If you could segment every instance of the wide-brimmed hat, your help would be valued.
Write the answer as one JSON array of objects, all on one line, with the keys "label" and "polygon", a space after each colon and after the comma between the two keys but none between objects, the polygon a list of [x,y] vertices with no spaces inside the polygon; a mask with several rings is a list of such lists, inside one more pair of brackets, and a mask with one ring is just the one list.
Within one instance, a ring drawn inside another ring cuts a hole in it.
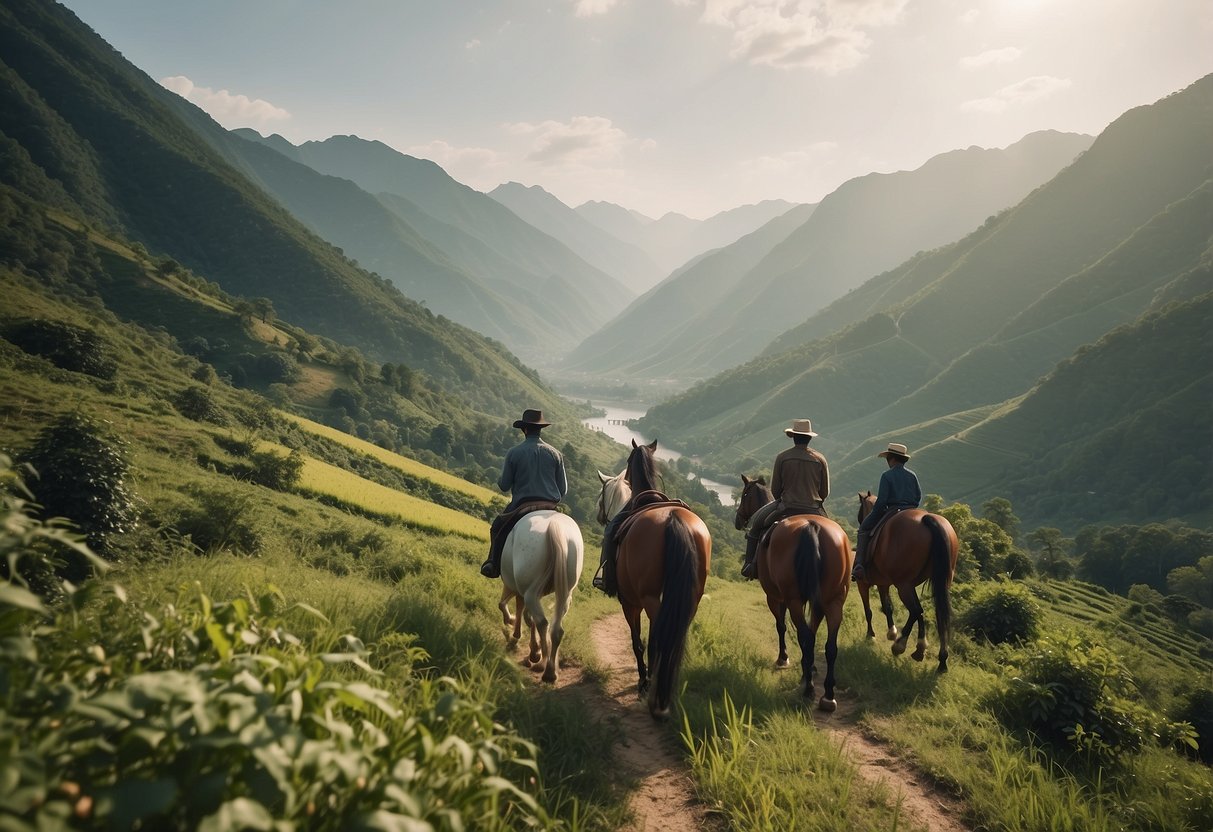
[{"label": "wide-brimmed hat", "polygon": [[905,444],[893,443],[889,443],[887,450],[881,452],[876,455],[887,459],[890,456],[897,456],[907,460],[911,457]]},{"label": "wide-brimmed hat", "polygon": [[785,434],[790,437],[797,435],[812,437],[819,435],[812,430],[811,420],[807,419],[793,419],[791,428],[785,430]]},{"label": "wide-brimmed hat", "polygon": [[535,409],[526,409],[521,419],[514,422],[512,427],[519,428],[531,427],[542,428],[549,426],[551,423],[544,421],[542,411]]}]

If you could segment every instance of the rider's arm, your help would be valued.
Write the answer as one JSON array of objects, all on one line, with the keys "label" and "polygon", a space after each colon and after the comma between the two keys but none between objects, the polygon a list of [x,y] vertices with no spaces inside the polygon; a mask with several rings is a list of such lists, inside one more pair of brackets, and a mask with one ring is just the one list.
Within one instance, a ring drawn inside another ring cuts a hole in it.
[{"label": "rider's arm", "polygon": [[821,479],[821,489],[820,494],[823,501],[829,496],[830,482],[828,464],[823,456],[821,462],[821,470],[822,474]]},{"label": "rider's arm", "polygon": [[881,477],[879,485],[877,499],[873,507],[871,514],[879,518],[888,507],[891,489],[891,477],[888,470]]},{"label": "rider's arm", "polygon": [[567,494],[568,488],[567,475],[562,455],[557,452],[557,463],[556,482],[561,499]]},{"label": "rider's arm", "polygon": [[782,494],[784,488],[781,473],[781,460],[777,458],[773,468],[770,486],[773,500],[779,500]]},{"label": "rider's arm", "polygon": [[512,449],[507,455],[504,462],[502,472],[498,483],[499,489],[503,492],[508,492],[513,487],[515,476],[515,463]]}]

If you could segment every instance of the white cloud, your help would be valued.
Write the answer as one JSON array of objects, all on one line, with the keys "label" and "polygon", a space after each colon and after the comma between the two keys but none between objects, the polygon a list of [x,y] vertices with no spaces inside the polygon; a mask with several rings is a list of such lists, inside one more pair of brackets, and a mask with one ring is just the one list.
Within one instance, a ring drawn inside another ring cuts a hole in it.
[{"label": "white cloud", "polygon": [[495,150],[479,147],[457,147],[443,140],[434,140],[426,144],[406,147],[403,152],[414,157],[428,159],[435,162],[444,168],[454,167],[467,168],[488,168],[500,162],[500,156]]},{"label": "white cloud", "polygon": [[1051,76],[1033,76],[1002,88],[989,97],[967,101],[960,105],[961,111],[985,113],[1001,113],[1012,107],[1043,99],[1072,86],[1072,81]]},{"label": "white cloud", "polygon": [[198,86],[186,76],[172,76],[161,79],[161,85],[202,108],[225,127],[262,126],[268,123],[290,119],[291,113],[262,99],[252,99],[242,94],[234,94],[225,89],[216,91],[210,88]]},{"label": "white cloud", "polygon": [[537,124],[515,123],[504,125],[512,134],[534,136],[526,160],[543,165],[598,165],[611,163],[620,159],[625,149],[631,147],[647,149],[656,145],[650,140],[637,140],[629,137],[625,131],[613,125],[610,119],[599,116],[575,116],[567,122],[548,120]]},{"label": "white cloud", "polygon": [[1022,50],[1016,47],[1005,47],[997,49],[992,49],[973,55],[963,57],[958,61],[961,67],[973,69],[992,65],[1009,63],[1017,60],[1023,55]]},{"label": "white cloud", "polygon": [[477,48],[481,45],[481,41],[475,38],[470,40],[465,43],[465,49],[471,50]]},{"label": "white cloud", "polygon": [[577,17],[588,17],[606,13],[616,4],[618,0],[573,0],[575,4],[575,13]]},{"label": "white cloud", "polygon": [[965,25],[972,25],[980,16],[980,10],[976,8],[970,8],[959,16],[958,20]]},{"label": "white cloud", "polygon": [[735,59],[782,68],[807,68],[833,75],[854,67],[866,59],[872,42],[865,30],[897,23],[909,0],[705,0],[701,21],[733,30],[733,41],[731,55]]}]

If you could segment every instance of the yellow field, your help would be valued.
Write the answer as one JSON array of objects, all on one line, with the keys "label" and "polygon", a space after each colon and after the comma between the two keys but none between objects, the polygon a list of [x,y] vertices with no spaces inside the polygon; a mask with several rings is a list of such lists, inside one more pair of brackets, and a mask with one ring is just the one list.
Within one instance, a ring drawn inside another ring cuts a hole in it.
[{"label": "yellow field", "polygon": [[[401,519],[408,525],[420,529],[488,541],[488,523],[455,510],[438,505],[365,479],[353,473],[305,455],[299,485],[301,491],[330,497],[373,514]],[[283,446],[268,442],[259,442],[258,449],[286,455],[289,451]]]},{"label": "yellow field", "polygon": [[498,494],[488,489],[414,460],[389,451],[374,444],[297,415],[279,411],[280,415],[295,422],[308,431],[339,443],[351,449],[372,457],[381,462],[405,473],[431,482],[443,488],[469,496],[487,505],[503,498]]}]

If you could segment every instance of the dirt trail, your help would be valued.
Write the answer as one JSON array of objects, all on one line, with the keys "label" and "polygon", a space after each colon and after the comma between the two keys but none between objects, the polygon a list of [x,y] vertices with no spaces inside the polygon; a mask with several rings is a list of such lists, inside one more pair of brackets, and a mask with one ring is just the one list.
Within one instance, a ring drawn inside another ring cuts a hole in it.
[{"label": "dirt trail", "polygon": [[[607,717],[618,721],[622,738],[617,750],[622,778],[636,782],[629,803],[635,819],[625,832],[691,832],[726,828],[720,818],[712,816],[697,799],[688,769],[665,729],[654,723],[643,700],[636,694],[636,666],[626,625],[619,615],[608,615],[592,623],[591,634],[598,660],[609,672],[605,685]],[[932,832],[972,832],[963,821],[964,803],[936,785],[931,778],[897,756],[890,747],[866,735],[854,719],[853,706],[840,696],[837,712],[812,711],[815,724],[840,743],[862,779],[870,784],[883,783],[900,804],[901,826],[926,829]],[[597,687],[586,681],[579,664],[572,660],[562,665],[558,687],[567,694],[599,698]],[[525,653],[525,632],[520,652]]]}]

